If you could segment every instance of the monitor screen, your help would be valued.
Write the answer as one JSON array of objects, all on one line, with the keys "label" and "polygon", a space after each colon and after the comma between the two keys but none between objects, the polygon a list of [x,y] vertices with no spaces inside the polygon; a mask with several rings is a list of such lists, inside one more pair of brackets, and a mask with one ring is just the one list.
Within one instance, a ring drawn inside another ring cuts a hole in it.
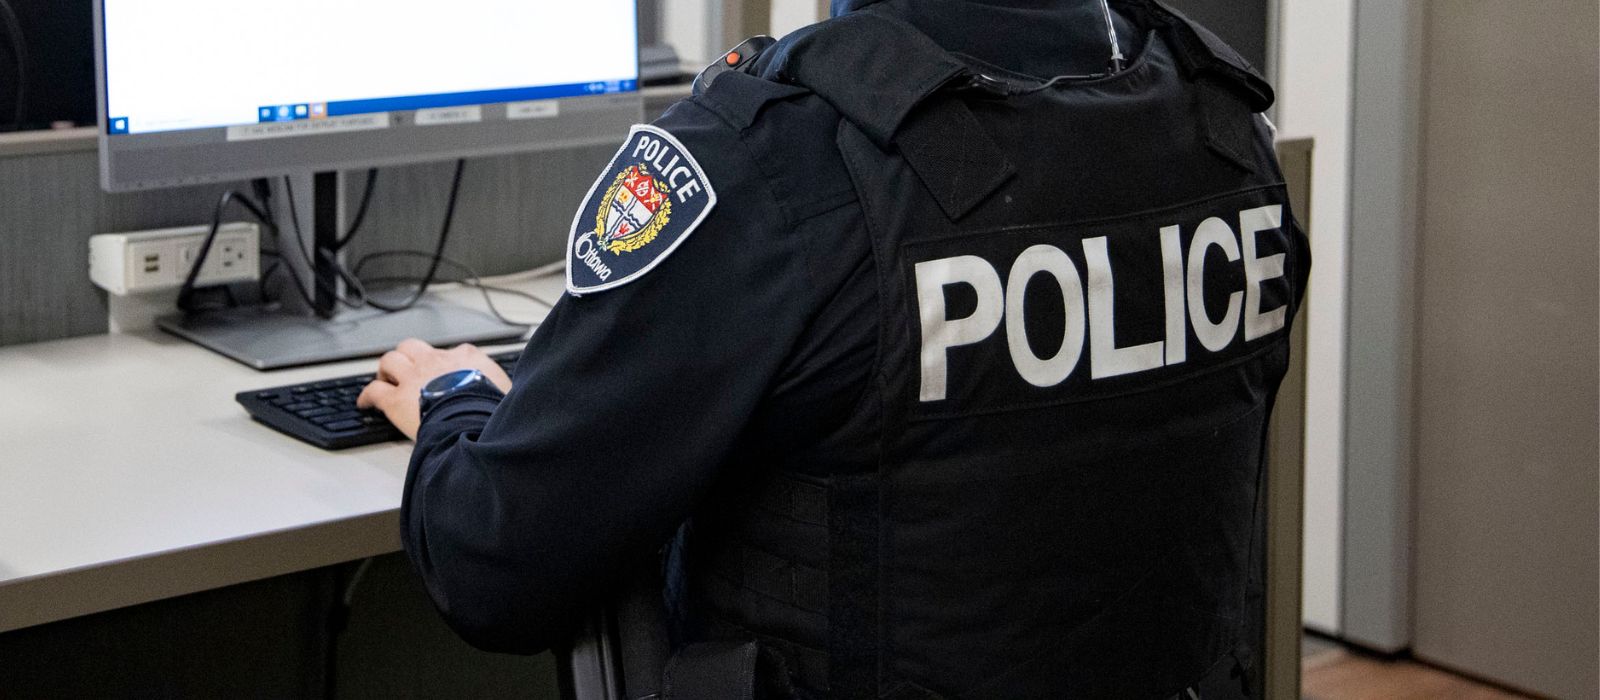
[{"label": "monitor screen", "polygon": [[619,138],[638,115],[638,37],[636,0],[586,0],[578,4],[526,0],[455,0],[426,3],[390,0],[280,0],[270,3],[229,0],[100,0],[97,20],[104,171],[108,190],[170,185],[297,170],[341,168],[431,160]]}]

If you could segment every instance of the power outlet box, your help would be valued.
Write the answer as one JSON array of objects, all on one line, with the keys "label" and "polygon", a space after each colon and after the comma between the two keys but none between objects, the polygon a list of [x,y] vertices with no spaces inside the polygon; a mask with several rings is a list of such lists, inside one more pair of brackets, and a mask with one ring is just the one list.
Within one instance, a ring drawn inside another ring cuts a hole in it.
[{"label": "power outlet box", "polygon": [[[89,267],[91,280],[98,286],[117,296],[180,288],[199,255],[209,231],[209,226],[193,226],[138,232],[98,234],[90,237]],[[252,223],[229,223],[221,226],[195,283],[199,287],[254,281],[260,276],[260,227]]]}]

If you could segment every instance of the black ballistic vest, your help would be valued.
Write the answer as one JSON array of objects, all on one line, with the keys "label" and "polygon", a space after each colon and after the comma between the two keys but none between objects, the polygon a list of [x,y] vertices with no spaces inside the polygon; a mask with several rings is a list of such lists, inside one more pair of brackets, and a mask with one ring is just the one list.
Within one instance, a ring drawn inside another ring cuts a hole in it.
[{"label": "black ballistic vest", "polygon": [[1142,698],[1246,696],[1258,681],[1263,598],[1263,447],[1275,393],[1289,361],[1289,329],[1310,272],[1309,246],[1294,219],[1261,113],[1273,101],[1270,87],[1217,38],[1153,1],[1123,0],[1112,5],[1147,34],[1141,54],[1115,76],[1040,83],[983,75],[888,13],[869,8],[816,26],[771,47],[751,71],[816,92],[842,115],[836,141],[859,195],[877,273],[881,337],[875,376],[878,420],[864,441],[878,451],[877,471],[817,479],[779,472],[697,518],[689,587],[710,635],[750,635],[801,694],[843,697]]}]

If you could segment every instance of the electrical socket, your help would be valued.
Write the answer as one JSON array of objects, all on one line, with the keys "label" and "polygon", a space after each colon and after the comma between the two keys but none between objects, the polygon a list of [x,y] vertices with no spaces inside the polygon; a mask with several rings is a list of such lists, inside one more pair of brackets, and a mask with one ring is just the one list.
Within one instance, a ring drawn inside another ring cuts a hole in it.
[{"label": "electrical socket", "polygon": [[[210,229],[207,225],[137,232],[91,235],[89,261],[91,281],[111,293],[120,296],[181,287],[199,254]],[[197,287],[253,281],[260,277],[260,228],[254,223],[228,223],[220,227],[196,282]]]}]

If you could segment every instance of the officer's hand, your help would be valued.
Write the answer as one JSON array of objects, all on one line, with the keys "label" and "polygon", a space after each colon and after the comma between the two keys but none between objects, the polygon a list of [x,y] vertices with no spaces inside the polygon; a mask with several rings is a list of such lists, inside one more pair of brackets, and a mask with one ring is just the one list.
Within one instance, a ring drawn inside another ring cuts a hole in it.
[{"label": "officer's hand", "polygon": [[423,387],[434,378],[462,369],[478,369],[502,391],[510,391],[511,379],[496,362],[475,346],[464,344],[448,350],[437,349],[420,340],[408,339],[380,358],[375,380],[368,385],[358,397],[357,404],[360,408],[377,408],[408,438],[415,439],[420,423],[420,394]]}]

